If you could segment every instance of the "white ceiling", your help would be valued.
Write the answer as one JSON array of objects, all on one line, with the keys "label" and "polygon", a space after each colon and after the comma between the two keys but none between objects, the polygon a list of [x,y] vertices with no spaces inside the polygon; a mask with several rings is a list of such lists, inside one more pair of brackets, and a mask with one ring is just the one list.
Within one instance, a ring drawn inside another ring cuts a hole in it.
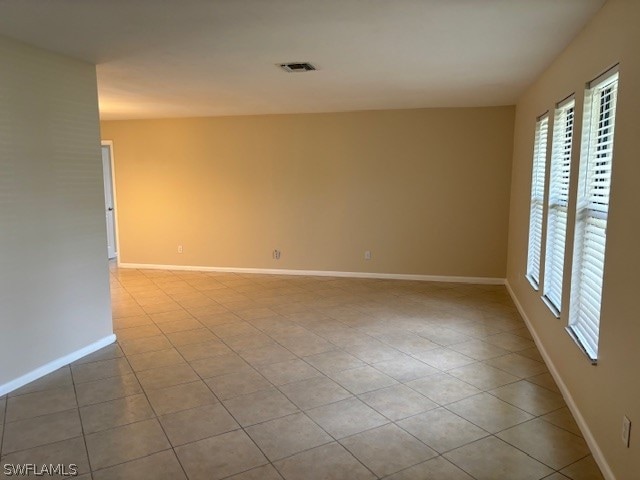
[{"label": "white ceiling", "polygon": [[[483,106],[511,104],[569,42],[606,0],[48,0],[0,0],[0,33],[38,46],[97,64],[101,117],[111,119],[287,113],[451,106]],[[304,73],[285,73],[274,65],[290,61],[311,61],[319,71]]]}]

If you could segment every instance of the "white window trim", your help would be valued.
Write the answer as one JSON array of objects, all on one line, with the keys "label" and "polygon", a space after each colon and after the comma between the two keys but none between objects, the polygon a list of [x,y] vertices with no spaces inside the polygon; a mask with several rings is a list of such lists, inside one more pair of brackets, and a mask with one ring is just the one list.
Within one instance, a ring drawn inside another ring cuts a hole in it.
[{"label": "white window trim", "polygon": [[[613,164],[618,82],[618,70],[617,66],[589,83],[585,92],[585,98],[582,134],[582,145],[575,224],[572,281],[569,315],[569,324],[566,329],[594,365],[597,363],[600,326],[600,318],[606,249],[606,233],[610,194],[611,169]],[[600,122],[601,91],[614,85],[607,124],[603,127]],[[599,145],[595,142],[606,139]]]},{"label": "white window trim", "polygon": [[539,290],[543,234],[542,233],[544,218],[544,201],[545,183],[549,121],[549,111],[537,118],[534,139],[534,148],[532,165],[530,206],[527,257],[526,277],[535,290]]},{"label": "white window trim", "polygon": [[575,126],[575,95],[573,94],[557,104],[554,116],[547,207],[545,253],[545,262],[542,299],[549,308],[556,318],[560,318],[562,306],[564,267],[566,252],[567,226],[568,222],[570,187],[571,164]]}]

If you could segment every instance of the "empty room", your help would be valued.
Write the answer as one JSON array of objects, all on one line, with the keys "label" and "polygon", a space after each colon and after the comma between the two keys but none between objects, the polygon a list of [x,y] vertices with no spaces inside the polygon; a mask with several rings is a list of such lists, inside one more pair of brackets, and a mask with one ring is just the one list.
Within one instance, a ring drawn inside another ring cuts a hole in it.
[{"label": "empty room", "polygon": [[637,312],[640,264],[640,161],[640,33],[638,0],[135,0],[8,0],[0,2],[0,478],[35,478],[207,480],[640,480],[640,323]]}]

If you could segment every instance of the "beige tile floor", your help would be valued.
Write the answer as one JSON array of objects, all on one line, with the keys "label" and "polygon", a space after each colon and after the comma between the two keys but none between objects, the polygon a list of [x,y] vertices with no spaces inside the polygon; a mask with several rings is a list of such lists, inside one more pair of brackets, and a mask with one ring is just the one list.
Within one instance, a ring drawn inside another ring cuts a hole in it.
[{"label": "beige tile floor", "polygon": [[284,479],[291,480],[338,479],[451,480],[602,479],[601,474],[525,327],[503,287],[398,281],[136,270],[111,269],[114,324],[119,342],[0,399],[1,463],[76,463],[83,479]]}]

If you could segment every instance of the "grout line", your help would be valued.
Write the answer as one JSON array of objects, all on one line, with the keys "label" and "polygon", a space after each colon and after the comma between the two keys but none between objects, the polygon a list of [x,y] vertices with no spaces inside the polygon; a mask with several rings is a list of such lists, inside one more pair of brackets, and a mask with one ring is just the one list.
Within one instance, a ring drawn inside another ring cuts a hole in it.
[{"label": "grout line", "polygon": [[71,370],[71,366],[66,366],[69,370],[69,374],[71,378],[74,392],[77,414],[80,422],[83,444],[84,444],[88,467],[91,478],[93,477],[92,474],[93,469],[92,469],[86,437],[83,420],[80,411],[80,407],[78,403],[78,399],[75,380]]},{"label": "grout line", "polygon": [[[489,437],[492,437],[511,446],[536,461],[551,469],[555,472],[560,471],[553,467],[544,463],[543,461],[532,456],[532,455],[506,440],[499,437],[498,434],[510,429],[517,427],[541,418],[541,416],[534,416],[534,417],[515,424],[504,428],[495,432],[490,432],[468,419],[444,406],[443,407],[448,411],[488,433],[489,434],[479,439],[474,440],[462,446],[465,446],[484,440]],[[444,454],[462,447],[460,446],[443,453]],[[582,457],[584,458],[590,455],[590,453]],[[462,467],[452,462],[461,469]],[[567,467],[563,466],[562,469]]]},{"label": "grout line", "polygon": [[[99,473],[109,469],[121,466],[130,463],[148,458],[157,454],[167,452],[173,449],[170,447],[157,451],[147,454],[141,456],[134,459],[123,461],[125,462],[120,462],[97,469],[90,472],[92,479],[94,473]],[[141,423],[143,421],[137,421],[127,425],[132,425],[137,423]]]},{"label": "grout line", "polygon": [[[187,472],[179,458],[172,443],[171,442],[164,427],[159,419],[159,416],[156,411],[149,399],[146,391],[142,385],[136,371],[135,371],[130,363],[128,358],[123,350],[124,357],[131,370],[135,376],[138,383],[141,386],[142,392],[151,410],[154,414],[153,418],[160,427],[168,444],[179,464],[186,478],[188,478]],[[139,460],[139,458],[131,460]]]},{"label": "grout line", "polygon": [[[176,349],[178,353],[194,372],[209,391],[227,413],[234,420],[238,426],[243,432],[263,455],[266,460],[271,464],[270,460],[268,458],[262,450],[253,439],[245,430],[244,428],[235,416],[231,412],[218,396],[214,392],[211,387],[205,380],[191,365],[180,351]],[[184,472],[186,477],[189,478],[185,468],[176,452],[175,453],[175,448],[168,437],[161,422],[159,421],[161,426],[165,432],[165,435],[173,449],[175,455]],[[219,340],[228,347],[228,345],[221,339]],[[194,443],[198,441],[204,440],[205,439],[200,439],[190,443]],[[220,434],[221,435],[230,432],[225,432]],[[232,431],[236,431],[239,429],[234,429]],[[192,407],[195,408],[200,408],[198,407]],[[205,437],[208,438],[213,438],[211,437]],[[242,473],[240,472],[234,472],[237,473]],[[188,443],[184,445],[188,445]],[[215,335],[216,334],[212,332]]]},{"label": "grout line", "polygon": [[[324,432],[331,438],[333,439],[333,442],[329,442],[325,444],[320,445],[304,450],[294,453],[286,457],[277,460],[280,461],[292,457],[296,455],[315,448],[335,442],[348,452],[351,456],[367,470],[373,474],[376,478],[380,478],[370,468],[361,461],[350,451],[339,441],[341,440],[337,438],[325,429],[306,413],[309,410],[312,410],[312,408],[306,411],[302,409],[297,405],[288,397],[286,393],[279,388],[279,386],[274,385],[283,396],[284,396],[299,409],[301,414],[305,416],[309,420]],[[277,343],[294,355],[297,359],[301,360],[312,367],[317,371],[325,378],[335,383],[353,395],[344,399],[337,400],[337,401],[315,407],[314,408],[319,408],[353,398],[361,402],[366,405],[364,402],[357,397],[357,395],[350,391],[330,377],[325,373],[317,369],[304,360],[305,357],[301,357],[292,352],[285,346],[281,344],[276,340],[274,339]],[[386,425],[393,424],[393,422],[381,413],[371,407],[367,405],[367,408],[372,408],[372,410],[379,414],[388,421],[382,425],[379,425],[370,429],[364,430],[365,431],[370,430]],[[338,347],[339,351],[344,351],[339,347]],[[318,354],[327,353],[325,352],[319,352]],[[364,365],[369,365],[366,361]],[[314,378],[322,378],[320,377],[311,377]],[[269,420],[264,422],[265,423],[271,420]],[[314,355],[308,355],[309,357]],[[273,363],[279,363],[278,361]],[[291,384],[296,382],[290,382]],[[363,432],[357,432],[358,434]],[[308,378],[304,380],[309,380]],[[299,381],[304,381],[303,379]],[[385,386],[381,388],[386,388]]]},{"label": "grout line", "polygon": [[[301,414],[315,424],[319,428],[324,432],[331,438],[340,445],[358,462],[368,471],[370,471],[377,478],[379,477],[373,473],[368,467],[353,455],[350,451],[340,444],[336,438],[328,432],[312,418],[308,416],[304,410],[302,409],[289,398],[284,391],[283,391],[276,385],[267,378],[260,373],[255,366],[247,362],[251,367],[255,371],[262,377],[264,378],[282,395],[300,411],[296,412],[277,418],[284,418],[287,416],[297,414]],[[280,472],[271,461],[251,436],[245,429],[255,425],[251,425],[246,427],[242,426],[241,427],[245,433],[262,453],[276,471]],[[289,350],[288,348],[270,335],[259,329],[258,329],[261,333],[265,334],[271,338],[275,343],[286,350],[293,355],[294,355],[295,359],[299,359],[308,364],[305,360]],[[293,454],[276,461],[281,461],[285,459],[306,451],[323,446],[318,444],[317,446],[301,451],[293,453]],[[224,344],[242,358],[240,354],[226,343],[223,338],[221,340]],[[327,375],[320,371],[320,374],[329,379]],[[275,419],[264,420],[262,423],[266,423]],[[240,424],[235,417],[233,417],[236,422]],[[233,416],[230,411],[229,410],[229,414]],[[274,362],[270,364],[274,363],[280,363],[278,362]],[[261,366],[268,366],[268,364]],[[310,366],[315,369],[311,364]],[[327,442],[328,444],[333,442]],[[319,378],[318,376],[314,378]],[[226,408],[224,404],[222,405]],[[255,424],[257,425],[261,423]]]},{"label": "grout line", "polygon": [[[280,314],[280,313],[276,311],[275,313],[291,322],[315,335],[320,337],[337,347],[340,351],[346,351],[343,349],[345,348],[338,345],[323,337],[322,334],[319,334],[312,330],[311,330],[300,324],[299,324],[292,319],[288,319],[292,316],[295,316],[295,312],[290,314]],[[319,308],[321,310],[319,311],[325,310],[328,308],[333,308],[330,303],[328,306],[322,306],[322,303],[327,303],[320,301],[324,298],[325,299],[331,299],[332,295],[328,295],[330,296],[324,297],[320,296],[315,298],[319,299],[318,300],[312,303],[316,304],[309,307],[313,310],[318,311]],[[285,346],[279,342],[279,341],[272,337],[270,333],[267,333],[267,330],[263,330],[259,328],[258,329],[262,335],[263,334],[264,334],[268,336],[278,345],[284,348],[295,356],[297,360],[298,359],[301,360],[307,364],[309,364],[305,359],[304,357],[301,357],[292,352]],[[241,359],[242,357],[239,351],[230,347],[229,346],[222,338],[220,341],[234,352],[234,354],[240,356]],[[287,385],[287,384],[282,385],[278,386],[273,384],[269,379],[266,379],[270,384],[274,386],[277,391],[278,391],[286,397],[286,394],[280,390],[280,387]],[[356,331],[360,330],[359,327],[352,327],[351,325],[340,322],[340,320],[333,318],[333,320],[337,321],[344,324],[347,328],[354,329],[352,330]],[[510,333],[508,332],[518,329],[516,328],[511,328],[507,329],[504,329],[500,331],[495,333],[495,335],[505,333]],[[262,306],[260,300],[263,300],[263,298],[258,298],[256,303],[256,299],[249,296],[249,301],[257,304]],[[266,366],[266,365],[257,365],[249,364],[253,371],[256,371],[262,376],[260,372],[256,369],[259,367]],[[197,372],[196,373],[198,376],[212,392],[215,397],[215,392],[212,391],[211,388]],[[366,292],[369,294],[367,295],[362,296],[362,302],[365,302],[371,299],[368,298],[371,292]],[[470,359],[475,363],[480,363],[484,365],[486,365],[483,360]],[[365,332],[360,332],[361,334],[366,335],[372,338],[373,339],[378,340],[380,340],[375,337]],[[335,380],[331,379],[328,375],[322,372],[320,372],[321,375],[326,378],[330,379],[330,380],[335,382]],[[186,364],[190,366],[192,369],[190,362],[186,361],[186,360],[182,354],[182,353],[178,351],[178,352],[183,358],[186,362]],[[524,380],[529,377],[525,377],[527,378],[519,378],[513,382],[510,383],[515,383]],[[252,323],[251,320],[241,319],[241,320],[250,324],[256,328]],[[488,390],[484,389],[480,389],[482,392],[487,393],[495,397],[495,395],[491,394]],[[383,341],[383,343],[393,349],[398,350],[396,347],[394,347]],[[365,309],[361,309],[360,312],[361,313],[366,315],[367,313],[366,307]],[[468,337],[471,339],[468,341],[478,340],[479,338],[474,336],[472,337]],[[364,361],[365,365],[372,366],[374,365],[370,362]],[[453,378],[457,378],[452,376],[446,371],[441,371],[441,373],[443,373],[452,377]],[[231,285],[226,287],[226,288],[230,288],[231,290],[235,290],[233,285]],[[346,302],[348,303],[343,303],[342,305],[352,305],[352,302]],[[445,348],[449,349],[450,345],[442,345],[443,348]],[[226,409],[226,407],[223,402],[218,399],[219,400],[221,405]],[[414,334],[419,336],[423,338],[427,338],[422,336],[415,332],[411,332]],[[503,355],[504,356],[509,355],[515,352],[508,352]],[[300,412],[307,418],[309,418],[304,411]],[[246,296],[245,294],[250,292],[238,292],[241,294]],[[498,305],[503,305],[503,303],[501,302],[494,302]],[[210,331],[212,331],[210,327],[203,325],[206,328]],[[412,354],[407,354],[403,352],[399,352],[406,354],[404,355],[409,355],[413,358],[416,358],[411,355]],[[406,383],[401,382],[397,384],[396,385],[402,384],[400,385],[406,385]],[[274,419],[270,419],[260,423],[265,423],[270,421]],[[488,434],[491,436],[498,438],[495,434]],[[173,300],[175,301],[184,309],[180,303],[179,301]],[[540,418],[542,415],[538,416],[534,416],[533,418]],[[332,436],[330,434],[330,437],[339,442],[339,441]],[[334,306],[339,309],[341,305],[336,305]],[[340,401],[345,400],[343,399],[331,403],[336,403]],[[243,278],[243,276],[241,275],[237,275],[237,277]],[[396,425],[396,422],[392,421],[390,423]],[[329,280],[326,281],[335,283],[335,281]],[[268,365],[270,365],[274,363],[281,363],[279,362],[273,362],[269,364]],[[420,392],[416,392],[423,396],[425,395]],[[246,427],[240,427],[244,432],[245,428]],[[348,397],[351,398],[358,398],[358,396],[353,396],[355,397]],[[225,308],[223,304],[218,304]],[[269,308],[269,304],[268,306],[267,304],[265,308]],[[446,406],[441,406],[441,407],[446,409]],[[317,426],[323,430],[324,430],[319,425]],[[422,413],[415,414],[418,415],[425,412],[420,412]],[[215,278],[218,276],[213,276],[211,277]],[[464,298],[463,294],[460,298]],[[416,308],[417,308],[419,304],[416,304]],[[548,412],[543,415],[547,415],[545,414],[550,413],[552,412]],[[354,435],[358,435],[356,434],[361,433],[363,432],[359,432]],[[311,377],[314,378],[321,378],[319,377]],[[388,388],[386,387],[381,387],[381,389],[384,388]],[[437,405],[438,405],[437,402],[433,402]],[[562,408],[564,407],[559,407],[558,410]],[[373,409],[374,411],[378,411],[374,408]],[[422,360],[416,359],[420,362]],[[312,364],[311,367],[315,369]],[[457,380],[462,381],[464,380],[457,379]],[[251,319],[254,320],[260,320],[258,319]],[[379,282],[384,282],[384,280],[383,280]],[[360,295],[356,296],[360,298]],[[215,298],[211,300],[215,301]],[[453,331],[458,331],[454,329],[453,329]],[[483,336],[481,340],[485,338]],[[432,342],[436,344],[438,343],[436,342]],[[380,389],[377,389],[373,391],[376,391]],[[455,412],[451,412],[456,415]],[[401,429],[402,427],[397,426]],[[188,313],[191,315],[190,311]],[[541,386],[540,386],[542,388],[546,388]],[[232,418],[236,419],[234,418],[232,414]],[[295,454],[299,453],[301,452],[295,452],[297,453]],[[376,363],[380,363],[378,362],[373,362]],[[425,378],[423,377],[418,377],[421,378]],[[294,414],[289,414],[289,415],[293,415]],[[288,415],[285,415],[285,417],[288,416]],[[372,427],[375,428],[379,428],[377,427]],[[406,432],[409,433],[411,436],[410,432]],[[453,286],[450,288],[454,288]],[[443,327],[441,328],[445,328],[447,327]],[[369,408],[373,408],[371,407],[369,406]],[[282,418],[284,417],[280,417],[278,418]],[[401,419],[399,420],[403,420],[405,419]],[[459,448],[461,447],[457,447],[455,448]],[[410,468],[412,467],[408,467],[406,468]],[[140,272],[143,273],[144,275],[144,272]],[[162,287],[158,287],[161,288],[162,290]],[[389,423],[385,424],[388,425]],[[201,290],[200,293],[202,293]],[[233,313],[233,311],[230,312]],[[429,340],[428,337],[427,340]],[[449,411],[448,408],[447,411]],[[313,421],[313,419],[310,420]],[[269,282],[264,282],[267,283]],[[191,287],[194,288],[196,287]],[[486,290],[489,291],[491,290]],[[154,323],[155,325],[155,320]],[[462,342],[457,342],[460,343]],[[175,349],[175,344],[174,347]],[[319,352],[322,353],[324,352]],[[421,362],[424,363],[426,362]],[[436,369],[439,370],[441,369]],[[210,377],[213,378],[215,377]],[[368,393],[370,392],[365,392]],[[193,407],[196,408],[198,407]],[[515,407],[518,408],[520,407]],[[231,416],[230,412],[229,413]],[[406,417],[409,418],[411,417]],[[498,433],[500,432],[495,432]],[[486,438],[488,437],[483,437]],[[312,447],[315,448],[317,447]]]}]

